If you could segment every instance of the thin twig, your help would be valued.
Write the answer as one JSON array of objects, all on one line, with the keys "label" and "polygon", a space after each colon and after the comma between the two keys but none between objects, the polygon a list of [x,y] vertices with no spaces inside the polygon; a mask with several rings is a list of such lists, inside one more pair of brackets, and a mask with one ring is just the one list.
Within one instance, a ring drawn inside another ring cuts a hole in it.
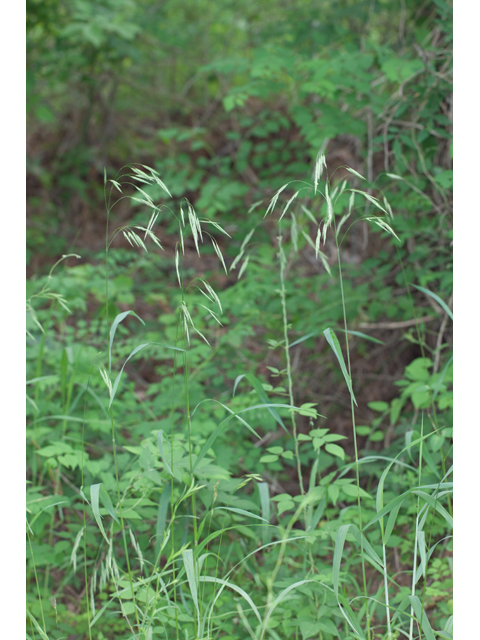
[{"label": "thin twig", "polygon": [[435,319],[435,316],[423,316],[419,318],[404,321],[392,322],[366,323],[360,323],[358,326],[363,329],[395,329],[406,328],[412,326],[414,326],[418,323],[429,322]]}]

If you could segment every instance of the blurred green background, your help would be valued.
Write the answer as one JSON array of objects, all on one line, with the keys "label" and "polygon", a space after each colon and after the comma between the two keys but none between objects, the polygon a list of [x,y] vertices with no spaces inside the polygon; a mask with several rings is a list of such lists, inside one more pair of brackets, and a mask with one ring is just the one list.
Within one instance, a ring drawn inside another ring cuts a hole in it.
[{"label": "blurred green background", "polygon": [[[30,273],[64,253],[102,247],[105,214],[102,208],[104,166],[110,174],[128,162],[147,163],[158,170],[174,196],[188,196],[200,212],[241,226],[249,206],[290,179],[309,179],[318,150],[325,144],[330,174],[340,165],[350,165],[372,181],[386,171],[410,178],[415,188],[403,188],[401,203],[421,228],[433,213],[442,220],[449,214],[449,191],[451,187],[451,4],[440,0],[426,2],[378,0],[228,2],[127,0],[93,1],[27,0],[28,193],[28,264]],[[378,185],[393,191],[384,175]]]}]

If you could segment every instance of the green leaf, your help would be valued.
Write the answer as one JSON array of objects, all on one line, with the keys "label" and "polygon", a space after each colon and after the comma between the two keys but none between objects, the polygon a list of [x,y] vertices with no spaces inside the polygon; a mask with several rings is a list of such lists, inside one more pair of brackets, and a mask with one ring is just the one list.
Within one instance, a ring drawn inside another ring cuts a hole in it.
[{"label": "green leaf", "polygon": [[278,424],[283,428],[286,433],[289,433],[278,413],[274,408],[267,395],[260,381],[252,374],[242,374],[237,377],[235,381],[233,393],[234,394],[240,380],[244,378],[249,382],[257,393],[260,399]]},{"label": "green leaf", "polygon": [[383,567],[383,563],[381,559],[375,551],[372,546],[368,541],[363,533],[361,533],[357,525],[353,524],[351,526],[351,531],[360,548],[362,541],[365,555],[370,562],[378,569],[376,570],[382,571]]},{"label": "green leaf", "polygon": [[200,618],[199,604],[198,600],[197,583],[195,577],[195,573],[193,553],[192,549],[187,549],[182,552],[183,560],[186,572],[188,584],[189,585],[190,591],[197,613],[198,618]]},{"label": "green leaf", "polygon": [[337,331],[341,331],[341,332],[350,334],[367,340],[378,344],[385,344],[384,342],[378,339],[361,332],[357,331],[349,330],[345,330],[337,327]]},{"label": "green leaf", "polygon": [[260,624],[261,622],[261,617],[259,612],[253,601],[249,595],[240,587],[228,581],[217,577],[207,576],[201,576],[199,579],[200,582],[208,582],[222,585],[222,588],[218,591],[216,596],[212,604],[212,609],[213,611],[213,606],[219,598],[224,587],[228,587],[240,594],[248,603],[252,609]]},{"label": "green leaf", "polygon": [[99,619],[103,614],[109,605],[113,600],[115,598],[111,598],[94,617],[91,621],[90,624],[90,628],[94,626],[94,625]]},{"label": "green leaf", "polygon": [[262,632],[261,637],[264,638],[264,632],[268,625],[268,622],[273,612],[280,602],[287,596],[289,592],[298,587],[304,584],[314,582],[318,582],[314,580],[305,579],[294,583],[290,585],[279,594],[273,602],[270,607],[267,611],[263,623],[262,628]]},{"label": "green leaf", "polygon": [[264,463],[268,463],[275,462],[278,460],[278,456],[276,455],[265,455],[260,458],[260,462]]},{"label": "green leaf", "polygon": [[92,510],[96,521],[99,528],[102,534],[108,545],[110,545],[110,541],[108,538],[104,529],[99,510],[99,499],[101,483],[97,484],[91,485],[90,489],[91,501]]},{"label": "green leaf", "polygon": [[339,496],[340,490],[339,486],[335,484],[329,484],[328,487],[328,495],[331,500],[333,505],[336,505]]},{"label": "green leaf", "polygon": [[283,447],[279,446],[273,446],[275,447],[270,447],[267,449],[269,453],[277,455],[281,454],[283,451]]},{"label": "green leaf", "polygon": [[426,549],[425,532],[422,530],[418,531],[417,541],[420,558],[421,562],[418,568],[419,573],[425,577],[426,567],[427,564]]},{"label": "green leaf", "polygon": [[100,498],[104,506],[111,517],[120,525],[120,522],[116,514],[115,509],[109,495],[107,491],[102,483],[100,483]]},{"label": "green leaf", "polygon": [[386,60],[381,64],[381,68],[387,79],[393,82],[402,83],[422,71],[424,67],[424,63],[419,58],[409,59],[404,59],[396,56]]},{"label": "green leaf", "polygon": [[338,434],[328,434],[323,437],[325,442],[335,442],[340,440],[347,439],[347,436],[342,435]]},{"label": "green leaf", "polygon": [[173,476],[173,474],[172,470],[169,465],[164,452],[163,443],[163,430],[159,430],[157,434],[157,439],[158,445],[160,452],[161,458],[166,470],[169,474]]},{"label": "green leaf", "polygon": [[310,333],[309,333],[293,342],[289,345],[289,349],[305,341],[310,338],[315,336],[320,335],[321,331],[315,331]]},{"label": "green leaf", "polygon": [[325,450],[332,455],[333,455],[340,458],[340,459],[344,460],[345,456],[345,452],[344,452],[343,448],[338,445],[330,443],[325,445]]},{"label": "green leaf", "polygon": [[391,425],[395,425],[399,417],[405,401],[399,398],[394,398],[391,402],[390,419]]},{"label": "green leaf", "polygon": [[346,599],[342,596],[337,596],[337,602],[340,610],[345,619],[353,630],[356,635],[355,636],[356,640],[367,640],[363,632],[362,626],[356,615],[354,613]]},{"label": "green leaf", "polygon": [[194,471],[213,444],[223,427],[235,417],[243,424],[260,440],[261,438],[251,426],[242,418],[238,414],[264,407],[264,405],[258,405],[235,412],[221,402],[214,400],[214,402],[218,403],[228,411],[229,411],[231,415],[224,419],[217,427],[205,443],[200,452],[193,468]]},{"label": "green leaf", "polygon": [[264,518],[260,516],[245,510],[237,508],[229,507],[215,507],[212,511],[223,510],[230,511],[237,514],[242,515],[263,521],[264,522],[268,523],[269,521]]},{"label": "green leaf", "polygon": [[427,289],[421,286],[413,285],[415,288],[429,296],[436,301],[450,318],[453,322],[453,313],[447,305],[438,295]]},{"label": "green leaf", "polygon": [[[313,620],[305,620],[300,623],[300,629],[302,634],[303,640],[306,640],[314,636],[318,636],[318,634],[321,629],[321,625]],[[334,629],[334,633],[336,633],[336,626]]]},{"label": "green leaf", "polygon": [[331,619],[327,618],[322,618],[318,623],[320,631],[321,630],[334,636],[338,633],[338,628],[337,626]]},{"label": "green leaf", "polygon": [[341,348],[338,339],[335,334],[331,328],[328,328],[323,332],[329,345],[330,345],[335,354],[340,365],[341,369],[352,399],[356,406],[358,406],[354,395],[351,379],[346,367]]},{"label": "green leaf", "polygon": [[277,511],[278,515],[280,515],[286,511],[294,510],[295,504],[292,499],[287,499],[277,503]]},{"label": "green leaf", "polygon": [[113,401],[115,397],[122,374],[125,367],[129,360],[137,353],[145,347],[153,344],[161,346],[167,349],[179,351],[183,352],[185,350],[180,348],[174,347],[160,343],[154,342],[148,342],[150,343],[145,343],[138,346],[131,352],[129,356],[125,361],[113,385],[109,403],[108,410],[111,408]]},{"label": "green leaf", "polygon": [[400,509],[404,500],[404,496],[401,501],[399,501],[397,505],[393,507],[389,515],[385,529],[383,540],[385,545],[388,544],[389,540],[395,524]]},{"label": "green leaf", "polygon": [[410,380],[422,382],[427,382],[431,376],[428,370],[433,364],[430,358],[419,357],[412,361],[405,369],[405,377]]},{"label": "green leaf", "polygon": [[118,387],[124,368],[130,359],[137,353],[151,343],[145,343],[138,346],[133,350],[125,361],[118,375],[117,376],[113,385],[109,403],[108,410],[110,410],[117,391]]},{"label": "green leaf", "polygon": [[35,627],[40,636],[43,640],[49,640],[49,639],[45,632],[42,630],[37,621],[27,608],[27,610],[26,611],[27,615]]},{"label": "green leaf", "polygon": [[362,488],[357,486],[353,484],[345,484],[340,487],[343,493],[349,497],[356,498],[360,495],[362,497],[366,499],[372,499],[372,496]]},{"label": "green leaf", "polygon": [[44,457],[48,458],[68,453],[72,453],[73,451],[72,447],[66,443],[58,441],[44,447],[36,451],[36,453]]},{"label": "green leaf", "polygon": [[374,401],[368,403],[367,406],[371,409],[378,412],[383,412],[388,411],[389,407],[388,403],[381,401]]},{"label": "green leaf", "polygon": [[167,482],[161,494],[158,507],[156,529],[155,556],[157,560],[162,548],[163,538],[166,527],[166,521],[171,494],[171,483]]},{"label": "green leaf", "polygon": [[134,311],[128,310],[117,315],[112,324],[109,336],[109,347],[108,354],[109,370],[111,370],[111,352],[114,338],[118,325],[130,314],[134,315],[144,326],[145,324],[144,322]]},{"label": "green leaf", "polygon": [[418,496],[424,500],[429,506],[436,510],[439,514],[443,516],[448,525],[453,529],[453,519],[443,506],[439,503],[438,499],[437,499],[426,493],[420,490],[413,489],[412,493]]},{"label": "green leaf", "polygon": [[325,510],[326,506],[326,498],[322,498],[312,516],[310,511],[307,517],[307,531],[314,530],[318,524]]},{"label": "green leaf", "polygon": [[413,609],[416,617],[418,621],[427,640],[435,640],[435,635],[433,631],[427,616],[426,610],[424,609],[420,600],[417,595],[409,595],[408,598]]},{"label": "green leaf", "polygon": [[338,598],[339,587],[340,581],[340,569],[343,552],[344,545],[349,528],[353,525],[341,525],[338,530],[336,535],[332,570],[333,568],[333,584],[335,596]]},{"label": "green leaf", "polygon": [[257,482],[257,486],[259,491],[261,507],[261,511],[264,519],[268,522],[270,522],[270,499],[269,488],[268,483],[264,482]]}]

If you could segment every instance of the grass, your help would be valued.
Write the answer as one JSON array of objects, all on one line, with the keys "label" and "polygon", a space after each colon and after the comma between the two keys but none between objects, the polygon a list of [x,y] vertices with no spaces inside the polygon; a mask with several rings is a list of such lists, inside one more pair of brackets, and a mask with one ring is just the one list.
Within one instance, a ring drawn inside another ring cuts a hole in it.
[{"label": "grass", "polygon": [[[51,292],[52,271],[40,292],[31,296],[27,307],[37,330],[41,329],[34,301],[47,298],[50,302],[37,351],[31,342],[36,368],[31,406],[28,538],[35,591],[28,594],[29,637],[59,638],[67,632],[76,638],[190,639],[339,638],[375,639],[452,637],[452,619],[448,612],[448,575],[440,564],[436,569],[442,604],[431,610],[427,605],[432,558],[447,560],[451,524],[450,430],[438,415],[439,402],[449,391],[441,375],[418,365],[413,380],[407,370],[404,405],[412,398],[421,422],[406,422],[392,449],[371,455],[361,453],[350,352],[352,341],[371,337],[350,328],[342,263],[343,227],[363,220],[398,241],[388,201],[344,183],[334,186],[321,178],[326,167],[324,155],[317,158],[312,184],[303,182],[278,215],[275,210],[290,184],[278,189],[265,212],[276,219],[278,290],[271,284],[265,289],[271,299],[281,299],[277,338],[270,338],[270,348],[283,359],[283,369],[271,368],[281,384],[275,389],[229,355],[223,365],[235,379],[231,389],[221,388],[216,398],[204,398],[195,377],[210,376],[210,340],[215,336],[214,352],[229,333],[220,295],[205,277],[190,277],[184,263],[187,246],[199,257],[208,244],[226,275],[238,266],[238,285],[255,266],[255,224],[250,230],[229,270],[221,246],[228,234],[218,222],[199,217],[190,202],[183,200],[178,211],[154,203],[147,189],[158,185],[169,198],[171,193],[155,171],[147,167],[127,166],[112,180],[105,179],[105,201],[108,221],[105,254],[104,350],[84,358],[63,348],[59,374],[43,375],[48,331],[67,305],[63,296]],[[132,248],[146,253],[163,249],[159,231],[168,217],[178,228],[172,255],[178,288],[164,337],[153,339],[134,309],[119,312],[111,298],[112,249],[115,239],[122,235]],[[336,251],[343,327],[321,326],[297,340],[291,339],[289,270],[302,244],[311,247],[321,269],[332,275],[332,266],[320,248],[331,234]],[[296,405],[292,348],[314,334],[326,338],[338,370],[338,383],[349,391],[353,457],[334,428],[324,427],[315,401]],[[136,400],[126,373],[149,351],[162,364],[162,386],[156,392],[164,414],[159,418],[153,404]],[[146,225],[133,223],[111,230],[114,207],[125,197],[151,211]],[[83,594],[73,617],[60,605],[52,618],[50,575],[61,567],[62,577],[56,577],[55,598],[69,582]],[[295,471],[297,490],[280,492],[274,485],[279,463]],[[37,555],[32,536],[52,547],[66,540],[53,561]],[[260,465],[241,474],[235,451],[236,445]],[[127,338],[133,320],[146,335],[140,344]],[[301,204],[300,193],[320,202],[316,209]],[[371,208],[368,215],[356,215],[360,198]],[[449,307],[430,290],[424,290],[449,315]],[[45,497],[44,482],[49,476],[53,491]],[[268,447],[268,433],[274,433],[277,444]],[[44,567],[44,588],[39,581],[39,566]],[[61,426],[52,433],[49,426],[59,419]],[[351,170],[354,183],[364,179]],[[104,456],[94,448],[102,442]],[[82,568],[76,554],[82,548]]]}]

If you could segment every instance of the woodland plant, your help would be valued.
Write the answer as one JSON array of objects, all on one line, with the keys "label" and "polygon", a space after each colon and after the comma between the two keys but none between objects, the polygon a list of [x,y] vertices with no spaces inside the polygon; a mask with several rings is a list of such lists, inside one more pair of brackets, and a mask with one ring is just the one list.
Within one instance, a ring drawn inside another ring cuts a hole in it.
[{"label": "woodland plant", "polygon": [[[420,414],[420,425],[404,431],[392,455],[361,455],[350,356],[351,339],[376,340],[349,327],[341,259],[346,227],[362,220],[402,242],[395,233],[392,210],[385,196],[380,200],[367,191],[321,179],[326,169],[325,156],[318,154],[311,183],[301,181],[277,218],[279,289],[270,293],[281,300],[281,332],[269,347],[282,352],[284,369],[270,368],[280,384],[275,390],[251,372],[240,373],[232,361],[235,378],[230,400],[198,398],[192,382],[200,366],[195,351],[202,342],[209,346],[209,323],[222,329],[222,300],[206,278],[195,277],[188,282],[184,265],[185,247],[193,244],[198,257],[209,243],[225,272],[248,278],[248,259],[254,260],[254,224],[228,270],[218,237],[230,235],[215,221],[199,217],[191,204],[184,198],[177,213],[165,204],[156,205],[149,193],[153,186],[172,196],[156,171],[144,165],[126,167],[104,184],[107,221],[104,317],[107,349],[93,358],[76,396],[72,353],[62,356],[61,384],[63,404],[58,415],[42,415],[37,403],[42,377],[43,348],[38,350],[34,397],[31,401],[33,441],[46,437],[39,424],[44,417],[64,421],[57,440],[45,446],[38,445],[33,456],[45,460],[45,471],[33,470],[32,481],[40,486],[48,472],[56,488],[47,508],[74,510],[75,526],[66,523],[71,575],[83,580],[84,590],[79,615],[71,626],[83,624],[82,637],[214,639],[343,638],[452,638],[452,618],[447,610],[435,615],[435,632],[427,605],[429,572],[433,566],[439,586],[447,576],[435,554],[450,543],[451,507],[450,429],[439,422],[437,408],[448,404],[451,361],[434,366],[428,357],[405,373],[407,379],[399,402],[380,406],[383,412],[397,418],[410,398]],[[164,249],[157,227],[169,215],[179,231],[172,250],[178,289],[174,321],[169,324],[169,343],[148,340],[126,351],[116,345],[129,319],[144,320],[132,309],[113,314],[110,298],[111,250],[115,238],[122,235],[132,247],[148,253],[149,248]],[[354,450],[353,460],[341,444],[345,437],[322,425],[314,401],[296,405],[292,348],[316,335],[323,336],[332,350],[349,393]],[[342,327],[324,326],[293,341],[290,334],[288,282],[289,267],[303,242],[329,274],[338,273],[343,313]],[[166,417],[154,418],[149,433],[120,447],[120,422],[126,403],[127,372],[136,354],[154,351],[172,369],[161,401]],[[30,563],[38,599],[29,604],[29,637],[57,637],[60,627],[47,625],[45,613],[49,581],[47,569],[42,591],[31,536],[55,534],[55,518],[48,523],[38,508],[27,517]],[[235,478],[216,447],[226,433],[264,451],[259,460],[263,467]],[[152,211],[146,226],[134,223],[110,231],[113,209],[124,197]],[[275,491],[263,477],[280,462],[295,468],[299,494]],[[399,552],[410,561],[408,585],[391,568],[400,543],[399,527],[409,532],[410,540]],[[106,466],[93,457],[91,430],[96,423],[100,433],[111,433]],[[78,471],[70,503],[59,494],[63,467]],[[320,248],[332,233],[339,264],[334,268]],[[289,182],[276,192],[264,214],[272,217]],[[271,424],[278,436],[274,447],[259,432],[263,424]],[[435,300],[449,317],[449,306],[424,286],[422,292]],[[74,420],[72,406],[83,402],[83,419]],[[355,218],[359,198],[369,205]],[[358,172],[348,169],[354,181],[365,181]],[[82,430],[70,437],[69,423]],[[300,429],[299,420],[308,420],[309,430]],[[271,393],[284,395],[284,401],[273,401]],[[43,532],[35,533],[36,520],[42,523]],[[313,203],[299,204],[306,194]],[[114,373],[120,352],[122,364]]]}]

